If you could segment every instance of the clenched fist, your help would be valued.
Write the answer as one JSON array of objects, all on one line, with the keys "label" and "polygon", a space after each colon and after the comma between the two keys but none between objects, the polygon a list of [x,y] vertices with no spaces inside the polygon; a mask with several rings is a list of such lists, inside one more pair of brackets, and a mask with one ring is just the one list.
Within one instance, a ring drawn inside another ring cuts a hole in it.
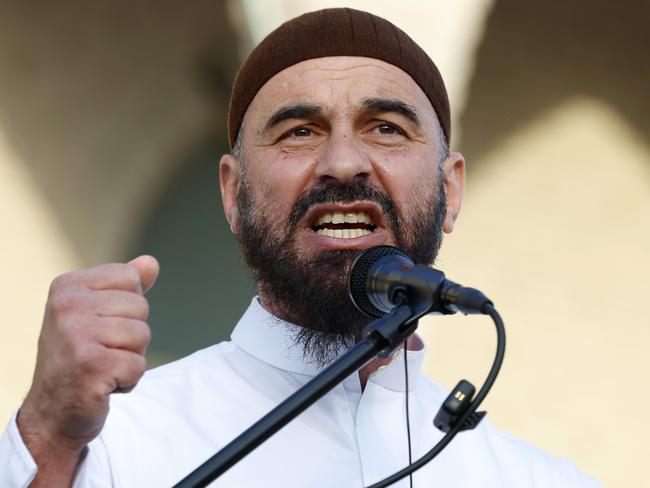
[{"label": "clenched fist", "polygon": [[146,322],[150,308],[144,294],[153,284],[160,270],[157,261],[149,256],[142,256],[126,264],[107,264],[65,274],[55,279],[51,286],[39,341],[36,366],[32,385],[19,412],[18,427],[28,448],[39,466],[38,478],[49,483],[70,481],[66,474],[72,475],[84,446],[100,433],[108,413],[108,401],[110,393],[131,391],[145,371],[145,352],[150,340],[150,329]]}]

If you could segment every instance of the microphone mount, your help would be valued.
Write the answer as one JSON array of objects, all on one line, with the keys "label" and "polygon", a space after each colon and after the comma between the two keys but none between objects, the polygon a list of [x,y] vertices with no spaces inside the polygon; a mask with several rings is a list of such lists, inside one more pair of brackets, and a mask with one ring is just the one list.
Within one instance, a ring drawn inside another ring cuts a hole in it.
[{"label": "microphone mount", "polygon": [[443,272],[422,264],[415,264],[411,258],[400,249],[390,246],[376,246],[365,251],[356,258],[351,268],[349,276],[349,295],[356,307],[365,314],[373,318],[381,317],[401,304],[404,298],[413,311],[413,315],[418,318],[428,313],[452,314],[460,311],[465,314],[486,313],[486,307],[493,304],[483,293],[476,289],[462,286],[446,278]]}]

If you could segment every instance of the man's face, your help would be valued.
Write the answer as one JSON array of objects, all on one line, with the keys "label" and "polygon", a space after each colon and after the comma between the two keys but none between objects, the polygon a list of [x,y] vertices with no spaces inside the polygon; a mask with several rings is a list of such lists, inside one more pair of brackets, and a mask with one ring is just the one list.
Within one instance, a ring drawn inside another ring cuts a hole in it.
[{"label": "man's face", "polygon": [[442,228],[450,231],[460,205],[464,165],[461,156],[449,158],[441,169],[441,141],[437,117],[429,101],[417,84],[403,71],[382,61],[359,57],[329,57],[302,62],[278,73],[260,89],[248,109],[242,125],[243,172],[231,156],[224,156],[221,165],[221,179],[224,207],[245,259],[257,278],[263,305],[281,317],[322,334],[348,338],[357,335],[359,328],[368,321],[352,307],[346,295],[346,278],[349,266],[359,250],[378,245],[393,245],[401,247],[418,261],[431,261],[437,252]]}]

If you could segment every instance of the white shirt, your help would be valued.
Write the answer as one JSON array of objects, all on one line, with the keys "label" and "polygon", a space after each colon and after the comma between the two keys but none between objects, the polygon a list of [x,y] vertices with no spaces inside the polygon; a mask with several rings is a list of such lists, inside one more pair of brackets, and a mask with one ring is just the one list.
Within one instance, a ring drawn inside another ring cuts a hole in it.
[{"label": "white shirt", "polygon": [[[232,333],[232,340],[201,350],[183,359],[149,371],[130,394],[112,395],[110,413],[100,436],[93,441],[77,473],[74,487],[161,487],[173,485],[313,377],[319,369],[303,360],[302,347],[291,343],[292,327],[269,314],[254,300]],[[356,372],[214,482],[214,487],[296,487],[363,487],[384,478],[407,465],[408,457],[405,417],[403,356],[399,352],[390,363],[371,374],[363,393]],[[582,475],[568,460],[558,460],[521,441],[496,431],[485,418],[475,430],[460,433],[442,453],[414,474],[414,487],[518,488],[598,488],[601,484]],[[447,392],[420,373],[425,350],[408,351],[410,418],[413,461],[424,455],[443,435],[431,423]],[[26,487],[38,471],[18,432],[14,415],[0,443],[0,487]],[[393,486],[408,487],[408,478]]]}]

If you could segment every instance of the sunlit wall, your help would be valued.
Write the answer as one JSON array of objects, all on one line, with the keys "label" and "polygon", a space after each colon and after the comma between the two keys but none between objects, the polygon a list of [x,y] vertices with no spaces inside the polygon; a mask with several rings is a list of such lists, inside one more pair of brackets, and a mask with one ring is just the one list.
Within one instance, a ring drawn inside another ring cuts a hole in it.
[{"label": "sunlit wall", "polygon": [[[649,105],[650,67],[642,48],[648,46],[648,2],[569,1],[550,7],[547,2],[509,0],[444,2],[411,0],[336,2],[382,15],[403,28],[432,55],[448,83],[453,113],[453,149],[466,153],[469,165],[467,194],[456,231],[446,238],[438,264],[452,279],[481,288],[492,297],[506,320],[509,342],[504,370],[486,404],[494,424],[559,456],[568,457],[607,486],[628,486],[641,479],[649,423],[630,418],[632,428],[620,424],[650,399],[645,379],[650,371],[648,318],[642,307],[650,287],[650,186]],[[239,2],[149,2],[122,11],[92,8],[79,1],[62,2],[69,7],[24,6],[1,1],[0,32],[0,194],[3,223],[0,289],[5,316],[0,331],[0,418],[8,418],[29,386],[40,319],[49,281],[62,271],[107,260],[127,259],[133,253],[165,242],[166,223],[213,224],[217,232],[198,234],[217,243],[201,247],[201,252],[235,256],[223,222],[212,216],[198,216],[185,197],[190,173],[190,160],[199,152],[208,178],[214,177],[206,148],[214,151],[214,165],[222,148],[227,87],[240,57],[277,24],[300,13],[335,4],[312,0],[245,1]],[[494,334],[486,318],[448,317],[422,320],[420,330],[428,344],[427,374],[449,387],[464,376],[480,384],[493,354]],[[196,258],[180,264],[182,253],[170,237],[171,247],[160,250],[173,264],[166,269],[186,271],[181,285],[154,298],[164,305],[175,292],[180,308],[186,302],[209,317],[215,312],[188,299],[195,286],[212,286],[207,278],[191,279]],[[158,316],[161,359],[184,352],[195,332],[180,333]],[[216,180],[213,195],[195,201],[218,200]],[[219,307],[230,306],[214,292]],[[38,26],[39,38],[28,32]]]}]

